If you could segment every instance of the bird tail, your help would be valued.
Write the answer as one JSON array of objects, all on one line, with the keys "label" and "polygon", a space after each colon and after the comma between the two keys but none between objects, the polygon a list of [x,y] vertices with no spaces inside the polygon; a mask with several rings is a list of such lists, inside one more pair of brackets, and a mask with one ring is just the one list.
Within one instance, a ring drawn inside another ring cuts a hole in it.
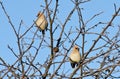
[{"label": "bird tail", "polygon": [[42,33],[43,37],[45,35],[45,31],[43,29]]},{"label": "bird tail", "polygon": [[75,63],[71,63],[71,67],[74,68],[75,68]]}]

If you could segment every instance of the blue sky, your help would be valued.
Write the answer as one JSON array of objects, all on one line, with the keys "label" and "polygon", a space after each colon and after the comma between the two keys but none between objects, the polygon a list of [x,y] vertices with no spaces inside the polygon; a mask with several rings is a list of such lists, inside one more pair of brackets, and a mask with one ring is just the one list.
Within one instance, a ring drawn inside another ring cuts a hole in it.
[{"label": "blue sky", "polygon": [[[23,26],[27,26],[27,27],[31,26],[33,22],[36,18],[37,13],[43,9],[39,6],[44,4],[43,0],[10,0],[0,0],[2,1],[5,8],[13,23],[16,29],[18,29],[20,21],[22,20],[24,21]],[[104,22],[108,22],[112,16],[112,15],[114,12],[114,2],[118,8],[119,6],[120,8],[120,1],[118,0],[91,0],[91,1],[80,5],[80,6],[85,9],[82,11],[83,15],[84,21],[86,21],[92,17],[93,15],[98,13],[102,12],[104,13],[97,17],[93,21],[87,24],[88,27],[100,21]],[[13,56],[7,46],[10,45],[17,53],[17,49],[18,50],[16,45],[17,41],[14,33],[9,23],[8,24],[8,20],[5,15],[0,5],[0,36],[3,36],[1,37],[0,38],[0,57],[2,57],[7,62],[11,64],[14,62],[15,58],[16,57],[11,57]],[[66,17],[70,11],[74,6],[69,0],[59,0],[59,12],[58,16],[62,23],[64,22]],[[73,20],[67,25],[66,29],[70,27],[68,26],[74,26],[78,24],[77,22],[78,20],[76,19],[77,17],[75,13],[72,17]],[[120,18],[116,18],[115,23],[116,27],[119,23]],[[109,30],[114,32],[118,29],[113,30],[109,29]],[[55,36],[56,38],[59,33],[56,33]],[[86,39],[91,39],[90,36]],[[101,29],[97,29],[98,32]],[[65,46],[68,46],[69,48],[69,44]],[[88,45],[88,49],[89,47],[91,45]],[[55,4],[53,1],[53,5]],[[52,5],[51,7],[53,7]],[[37,61],[39,61],[38,59]],[[87,51],[87,48],[86,49]],[[49,52],[49,49],[48,50]],[[38,58],[39,60],[39,57]]]}]

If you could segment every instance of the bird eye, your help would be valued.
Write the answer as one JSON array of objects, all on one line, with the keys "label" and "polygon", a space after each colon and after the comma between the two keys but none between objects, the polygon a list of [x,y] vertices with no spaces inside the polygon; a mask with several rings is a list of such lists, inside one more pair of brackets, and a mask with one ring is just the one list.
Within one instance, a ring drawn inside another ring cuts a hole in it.
[{"label": "bird eye", "polygon": [[79,48],[75,48],[75,49],[79,51]]}]

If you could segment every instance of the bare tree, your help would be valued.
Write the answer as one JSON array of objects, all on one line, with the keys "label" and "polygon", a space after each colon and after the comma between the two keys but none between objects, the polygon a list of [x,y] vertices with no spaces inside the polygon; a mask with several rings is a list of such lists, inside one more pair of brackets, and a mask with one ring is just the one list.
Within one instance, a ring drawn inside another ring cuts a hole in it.
[{"label": "bare tree", "polygon": [[[109,78],[113,79],[116,78],[120,78],[120,76],[114,75],[116,74],[120,74],[120,24],[118,24],[118,26],[114,25],[114,21],[116,17],[119,18],[120,8],[120,7],[118,8],[114,3],[114,9],[112,18],[107,22],[105,22],[99,21],[94,24],[91,24],[91,26],[87,26],[98,17],[104,13],[100,12],[94,15],[89,19],[86,21],[84,20],[82,11],[84,11],[85,7],[81,8],[80,5],[88,2],[91,0],[70,0],[74,6],[65,18],[66,19],[61,21],[61,20],[59,16],[60,12],[59,9],[60,5],[59,4],[59,0],[55,0],[55,3],[54,7],[51,7],[52,2],[54,2],[53,0],[44,0],[45,4],[43,8],[43,13],[46,13],[46,16],[49,24],[48,27],[48,31],[46,31],[44,38],[40,32],[39,32],[37,26],[36,28],[33,20],[33,24],[25,29],[23,33],[22,29],[23,31],[23,21],[22,19],[17,30],[15,27],[13,23],[10,16],[7,12],[3,4],[0,0],[0,4],[5,15],[17,39],[17,49],[19,49],[17,52],[9,44],[8,48],[16,58],[16,59],[12,65],[10,65],[4,60],[5,59],[0,57],[0,66],[4,68],[0,70],[0,77],[1,79],[5,78],[26,79],[44,79],[48,78],[51,79],[55,78],[60,79],[66,78],[67,79],[72,79],[93,78],[97,79],[102,78],[106,79]],[[78,66],[74,69],[73,69],[69,67],[69,63],[68,56],[70,51],[74,44],[77,44],[80,48],[81,55],[82,57],[80,62]],[[70,24],[75,20],[71,17],[76,13],[77,19],[77,24],[73,26],[67,26]],[[108,29],[114,30],[114,29],[118,30],[113,34],[111,33],[113,32]],[[55,47],[57,48],[57,52],[52,51]],[[39,59],[40,57],[40,61],[36,61]]]}]

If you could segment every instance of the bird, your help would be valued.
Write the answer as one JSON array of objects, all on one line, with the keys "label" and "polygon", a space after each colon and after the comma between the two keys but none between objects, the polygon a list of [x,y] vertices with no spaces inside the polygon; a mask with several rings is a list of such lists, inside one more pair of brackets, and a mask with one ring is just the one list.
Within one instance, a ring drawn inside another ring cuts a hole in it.
[{"label": "bird", "polygon": [[54,47],[53,50],[53,52],[57,53],[58,51],[59,53],[59,48],[58,47]]},{"label": "bird", "polygon": [[43,36],[45,33],[45,29],[47,31],[48,24],[47,20],[45,16],[42,12],[40,12],[37,14],[37,18],[35,22],[36,26],[41,30],[39,31],[42,31]]},{"label": "bird", "polygon": [[72,68],[75,68],[76,65],[77,67],[80,61],[81,56],[79,52],[79,47],[76,45],[75,45],[72,50],[69,56],[69,60]]}]

